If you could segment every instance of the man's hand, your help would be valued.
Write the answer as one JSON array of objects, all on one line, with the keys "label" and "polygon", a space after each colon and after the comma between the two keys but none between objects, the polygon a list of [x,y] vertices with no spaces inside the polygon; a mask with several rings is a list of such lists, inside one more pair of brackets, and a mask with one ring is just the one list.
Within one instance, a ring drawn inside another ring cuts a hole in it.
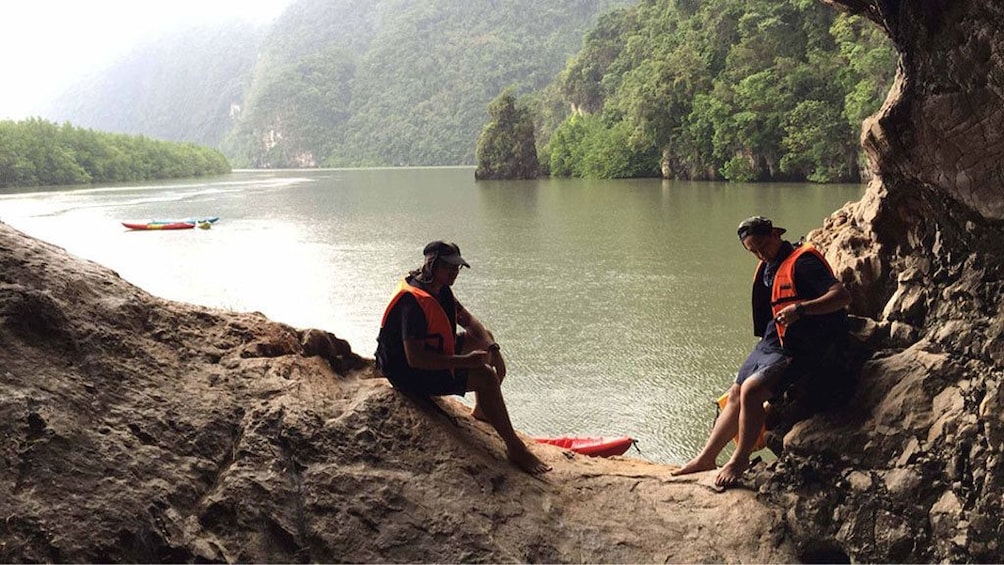
[{"label": "man's hand", "polygon": [[804,314],[802,309],[798,307],[800,305],[789,305],[780,311],[775,318],[777,322],[786,325],[790,325],[802,318]]},{"label": "man's hand", "polygon": [[487,365],[491,362],[492,354],[484,350],[476,350],[458,357],[463,360],[463,368],[478,368]]}]

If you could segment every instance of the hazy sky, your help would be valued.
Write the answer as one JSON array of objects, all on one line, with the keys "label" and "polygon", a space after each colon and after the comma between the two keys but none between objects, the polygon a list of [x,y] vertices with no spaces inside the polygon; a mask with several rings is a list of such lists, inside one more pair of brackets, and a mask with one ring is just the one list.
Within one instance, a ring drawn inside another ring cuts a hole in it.
[{"label": "hazy sky", "polygon": [[265,23],[279,14],[291,0],[14,0],[3,2],[0,23],[0,119],[20,119],[35,114],[38,103],[52,97],[87,73],[105,67],[146,37],[187,24],[241,18]]}]

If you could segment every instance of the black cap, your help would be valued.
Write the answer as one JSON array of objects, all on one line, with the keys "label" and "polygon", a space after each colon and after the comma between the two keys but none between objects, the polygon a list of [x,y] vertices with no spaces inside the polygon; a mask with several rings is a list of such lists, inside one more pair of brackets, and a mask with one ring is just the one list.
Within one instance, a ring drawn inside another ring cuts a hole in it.
[{"label": "black cap", "polygon": [[461,256],[459,247],[454,243],[447,243],[439,240],[428,243],[425,247],[423,253],[428,258],[432,257],[436,259],[440,259],[451,264],[470,268],[470,266]]},{"label": "black cap", "polygon": [[773,233],[780,235],[786,232],[785,228],[774,227],[770,219],[762,216],[753,216],[742,221],[738,226],[737,233],[740,241],[742,241],[747,237],[753,235],[769,235]]}]

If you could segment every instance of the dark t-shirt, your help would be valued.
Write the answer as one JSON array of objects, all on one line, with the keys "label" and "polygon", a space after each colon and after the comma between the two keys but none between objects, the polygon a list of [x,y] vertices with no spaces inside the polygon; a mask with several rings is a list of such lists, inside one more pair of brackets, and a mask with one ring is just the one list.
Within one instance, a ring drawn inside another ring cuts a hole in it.
[{"label": "dark t-shirt", "polygon": [[[409,369],[404,349],[404,340],[423,339],[427,336],[427,325],[425,315],[414,296],[407,292],[402,296],[391,310],[378,338],[378,345],[376,355],[377,367],[383,374],[388,376]],[[443,286],[436,298],[445,311],[455,335],[457,326],[456,313],[461,307],[449,286]],[[431,293],[427,286],[409,277],[408,283]]]}]

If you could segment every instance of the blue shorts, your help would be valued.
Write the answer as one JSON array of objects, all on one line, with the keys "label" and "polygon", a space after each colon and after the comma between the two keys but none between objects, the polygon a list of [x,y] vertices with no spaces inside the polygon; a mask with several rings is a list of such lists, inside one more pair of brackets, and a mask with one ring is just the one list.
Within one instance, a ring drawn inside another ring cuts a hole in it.
[{"label": "blue shorts", "polygon": [[790,358],[786,356],[781,349],[772,344],[767,340],[762,339],[756,345],[753,350],[747,357],[741,366],[736,377],[735,383],[740,385],[749,378],[753,376],[775,370],[782,370],[788,367]]}]

